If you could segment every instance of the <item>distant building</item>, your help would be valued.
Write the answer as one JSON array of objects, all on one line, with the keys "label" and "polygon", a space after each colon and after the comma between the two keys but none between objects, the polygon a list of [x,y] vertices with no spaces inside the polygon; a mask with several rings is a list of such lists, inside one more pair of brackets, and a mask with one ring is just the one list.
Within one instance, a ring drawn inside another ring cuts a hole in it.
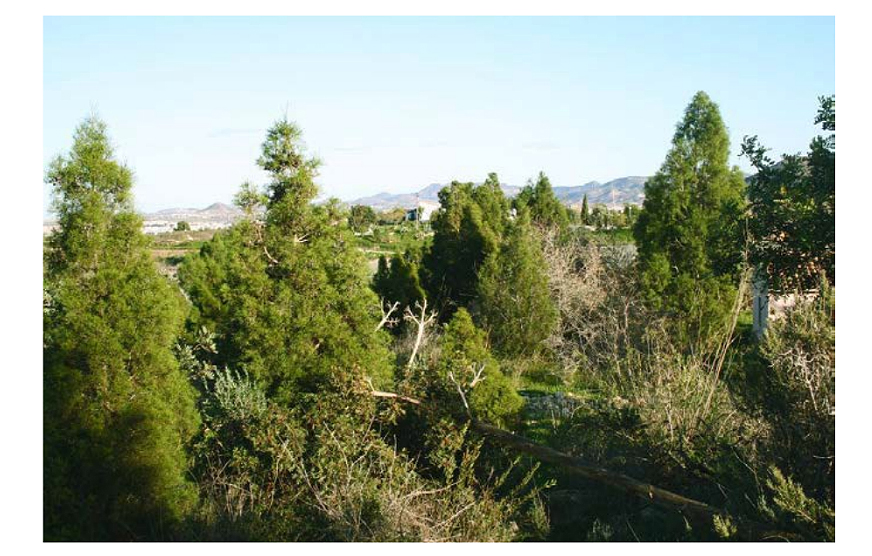
[{"label": "distant building", "polygon": [[440,208],[440,204],[432,201],[421,201],[419,204],[419,208],[408,209],[406,213],[406,221],[414,221],[418,220],[419,214],[420,211],[420,221],[425,222],[429,221],[432,215],[432,213]]}]

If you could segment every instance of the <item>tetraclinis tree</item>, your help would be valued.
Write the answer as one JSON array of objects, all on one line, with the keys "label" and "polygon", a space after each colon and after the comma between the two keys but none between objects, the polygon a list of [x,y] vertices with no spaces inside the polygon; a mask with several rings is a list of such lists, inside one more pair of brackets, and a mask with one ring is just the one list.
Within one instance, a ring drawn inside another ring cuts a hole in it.
[{"label": "tetraclinis tree", "polygon": [[[380,315],[379,301],[369,286],[369,277],[362,254],[356,250],[344,217],[333,204],[313,206],[318,161],[305,155],[298,126],[283,118],[269,129],[258,163],[271,177],[265,193],[246,183],[236,199],[251,217],[217,235],[180,268],[179,276],[194,305],[190,326],[194,329],[204,326],[216,334],[218,365],[245,370],[264,387],[268,395],[280,402],[296,401],[298,392],[317,392],[334,372],[342,370],[371,378],[382,385],[392,377],[387,334],[376,330]],[[265,214],[256,210],[258,203],[265,203]]]},{"label": "tetraclinis tree", "polygon": [[751,212],[749,226],[753,240],[751,249],[752,261],[764,269],[776,289],[808,289],[816,286],[822,271],[831,284],[835,283],[835,96],[820,97],[820,106],[815,122],[831,134],[813,138],[807,155],[784,155],[778,164],[765,155],[766,149],[759,144],[756,136],[746,137],[742,147],[742,154],[747,156],[757,171],[749,180],[748,194]]},{"label": "tetraclinis tree", "polygon": [[492,172],[483,184],[476,186],[472,183],[453,182],[439,192],[441,206],[431,222],[434,233],[432,245],[423,258],[423,279],[430,298],[434,299],[443,311],[442,316],[448,318],[456,308],[470,306],[477,294],[477,274],[485,259],[499,247],[504,229],[508,224],[509,204],[500,187],[497,175]]},{"label": "tetraclinis tree", "polygon": [[415,303],[423,301],[426,296],[420,282],[419,273],[420,257],[421,259],[420,249],[410,249],[402,254],[395,254],[389,260],[383,255],[379,258],[377,270],[373,278],[372,288],[382,300],[389,303],[398,302],[401,307],[413,307]]},{"label": "tetraclinis tree", "polygon": [[649,301],[656,308],[677,316],[694,338],[704,335],[713,327],[717,327],[733,302],[744,250],[744,180],[739,168],[728,166],[729,146],[728,133],[717,106],[704,92],[699,92],[693,98],[675,132],[671,149],[659,171],[645,184],[645,202],[634,229],[642,284]]},{"label": "tetraclinis tree", "polygon": [[526,356],[534,354],[550,334],[557,322],[557,311],[550,294],[547,271],[539,239],[534,233],[527,211],[523,209],[506,234],[504,243],[499,250],[491,254],[484,264],[479,277],[477,312],[484,328],[489,331],[494,347],[499,354],[507,357]]},{"label": "tetraclinis tree", "polygon": [[568,210],[555,195],[549,179],[544,173],[540,172],[535,182],[530,180],[514,199],[513,206],[519,211],[527,209],[533,222],[539,225],[565,227],[569,222]]},{"label": "tetraclinis tree", "polygon": [[45,254],[45,284],[47,304],[44,320],[44,535],[46,540],[131,540],[171,538],[175,527],[196,501],[196,491],[186,480],[186,455],[183,447],[199,425],[193,391],[172,352],[186,314],[182,294],[162,277],[150,258],[140,219],[134,212],[131,199],[132,171],[115,160],[103,121],[91,116],[77,128],[70,154],[56,158],[48,168],[45,180],[52,185],[59,229],[50,236]]}]

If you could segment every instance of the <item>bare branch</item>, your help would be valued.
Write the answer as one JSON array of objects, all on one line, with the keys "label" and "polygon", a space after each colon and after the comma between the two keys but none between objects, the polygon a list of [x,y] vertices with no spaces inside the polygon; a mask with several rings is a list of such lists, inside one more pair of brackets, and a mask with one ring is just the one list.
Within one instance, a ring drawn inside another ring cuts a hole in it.
[{"label": "bare branch", "polygon": [[448,373],[448,378],[456,387],[468,415],[471,417],[471,414],[469,406],[467,402],[465,394],[462,387],[456,379],[450,370]]},{"label": "bare branch", "polygon": [[428,316],[427,309],[427,300],[424,298],[423,303],[416,300],[415,307],[420,310],[420,316],[418,316],[407,307],[405,309],[404,320],[412,322],[416,324],[418,328],[415,343],[409,361],[407,365],[407,369],[412,369],[417,353],[421,345],[423,339],[426,326],[433,322],[437,315],[436,311],[432,311]]},{"label": "bare branch", "polygon": [[[399,320],[397,317],[391,318],[392,313],[399,307],[399,302],[395,302],[390,305],[382,299],[380,305],[382,313],[382,318],[375,329],[377,331],[386,326],[390,328],[398,324]],[[385,309],[387,306],[387,312]]]},{"label": "bare branch", "polygon": [[473,372],[473,378],[469,385],[470,389],[474,388],[477,384],[481,382],[486,378],[483,374],[485,368],[485,364],[481,363],[476,370],[475,364],[470,367]]}]

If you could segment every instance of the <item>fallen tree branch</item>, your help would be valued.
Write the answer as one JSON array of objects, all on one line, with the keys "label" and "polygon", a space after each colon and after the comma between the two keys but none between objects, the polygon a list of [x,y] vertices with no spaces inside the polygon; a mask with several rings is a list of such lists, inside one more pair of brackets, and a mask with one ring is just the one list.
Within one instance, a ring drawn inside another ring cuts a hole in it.
[{"label": "fallen tree branch", "polygon": [[[692,499],[623,474],[590,464],[580,458],[563,453],[506,430],[472,419],[471,426],[478,433],[519,452],[527,454],[543,462],[554,464],[585,478],[597,482],[638,497],[649,503],[666,509],[679,511],[687,520],[695,525],[711,529],[714,525],[715,517],[728,518],[729,514],[723,510],[700,501]],[[739,537],[745,540],[792,540],[797,537],[790,533],[773,530],[761,523],[733,518]],[[392,398],[422,406],[421,401],[389,392],[380,392],[373,390],[371,394],[377,397]]]},{"label": "fallen tree branch", "polygon": [[[510,432],[479,421],[472,421],[472,428],[481,434],[515,450],[532,456],[541,461],[558,465],[570,472],[636,496],[650,503],[666,509],[677,510],[695,525],[712,529],[716,515],[725,518],[730,515],[721,509],[633,478],[618,472],[592,465],[579,458],[563,453]],[[796,536],[788,533],[773,530],[759,523],[733,518],[740,537],[746,540],[758,540],[791,539]]]},{"label": "fallen tree branch", "polygon": [[376,390],[372,390],[370,394],[375,397],[384,398],[395,399],[416,405],[421,405],[420,400],[390,392],[380,391]]}]

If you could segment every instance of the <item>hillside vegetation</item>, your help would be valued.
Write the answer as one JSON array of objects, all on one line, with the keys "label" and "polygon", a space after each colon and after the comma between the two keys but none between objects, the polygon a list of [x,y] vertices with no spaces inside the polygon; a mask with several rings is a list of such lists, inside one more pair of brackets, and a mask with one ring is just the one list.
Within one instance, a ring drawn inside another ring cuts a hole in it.
[{"label": "hillside vegetation", "polygon": [[[815,121],[826,135],[812,139],[808,153],[771,161],[757,138],[746,138],[741,151],[759,171],[749,181],[729,164],[730,141],[717,104],[701,91],[687,105],[659,171],[645,182],[643,206],[611,211],[583,196],[575,208],[562,203],[544,172],[509,197],[495,172],[476,183],[456,181],[438,189],[439,208],[429,222],[405,222],[404,213],[315,202],[319,162],[302,147],[303,130],[284,117],[268,129],[257,162],[268,183],[242,185],[234,201],[243,217],[220,231],[177,230],[148,240],[132,207],[133,173],[113,153],[106,124],[90,116],[75,130],[72,150],[49,164],[45,179],[53,188],[58,227],[46,240],[44,263],[44,537],[46,541],[159,540],[214,541],[660,541],[759,540],[826,541],[835,540],[835,97],[823,97]],[[801,293],[799,302],[759,336],[751,329],[751,280],[768,280],[772,291]]]}]

